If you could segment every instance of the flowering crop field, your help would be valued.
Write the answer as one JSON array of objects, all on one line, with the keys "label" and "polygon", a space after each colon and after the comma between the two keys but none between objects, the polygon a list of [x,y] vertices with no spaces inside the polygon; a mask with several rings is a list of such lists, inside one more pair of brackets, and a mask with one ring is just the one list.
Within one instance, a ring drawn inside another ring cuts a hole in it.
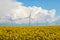
[{"label": "flowering crop field", "polygon": [[0,40],[60,40],[60,26],[0,26]]}]

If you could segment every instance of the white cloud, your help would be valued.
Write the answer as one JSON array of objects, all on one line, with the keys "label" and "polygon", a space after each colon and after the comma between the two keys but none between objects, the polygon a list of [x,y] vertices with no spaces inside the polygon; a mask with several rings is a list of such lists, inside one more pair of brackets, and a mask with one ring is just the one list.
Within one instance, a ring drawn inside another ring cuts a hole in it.
[{"label": "white cloud", "polygon": [[22,5],[24,4],[20,2],[16,2],[16,0],[0,0],[0,23],[3,22],[9,22],[7,21],[17,23],[19,24],[26,23],[30,22],[29,21],[29,15],[31,12],[31,23],[36,23],[38,21],[40,23],[44,23],[49,22],[47,23],[52,23],[59,19],[59,18],[55,16],[56,10],[55,9],[49,10],[44,9],[41,7],[34,6],[30,7],[31,6],[27,7]]}]

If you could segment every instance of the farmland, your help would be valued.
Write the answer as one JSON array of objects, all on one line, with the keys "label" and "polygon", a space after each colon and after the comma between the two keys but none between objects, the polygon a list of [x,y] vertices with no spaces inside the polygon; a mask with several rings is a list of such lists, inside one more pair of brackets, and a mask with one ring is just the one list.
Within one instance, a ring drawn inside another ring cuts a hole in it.
[{"label": "farmland", "polygon": [[0,40],[60,40],[60,26],[0,26]]}]

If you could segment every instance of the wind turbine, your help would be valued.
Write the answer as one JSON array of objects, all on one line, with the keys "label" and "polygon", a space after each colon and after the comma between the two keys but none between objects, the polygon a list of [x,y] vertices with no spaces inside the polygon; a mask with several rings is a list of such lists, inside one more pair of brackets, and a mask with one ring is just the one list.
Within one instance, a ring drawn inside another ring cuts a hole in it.
[{"label": "wind turbine", "polygon": [[31,23],[31,12],[30,10],[29,19],[29,27]]},{"label": "wind turbine", "polygon": [[31,8],[29,16],[29,26],[31,26],[31,20],[35,20],[31,18],[31,14],[33,10]]},{"label": "wind turbine", "polygon": [[40,24],[38,23],[40,18],[39,19],[40,15],[40,12],[36,14],[37,18],[37,26]]},{"label": "wind turbine", "polygon": [[30,23],[32,18],[31,19],[31,15],[30,13],[29,17],[20,18],[14,19],[13,19],[10,17],[6,16],[7,20],[8,20],[12,22],[19,20],[22,20],[30,18],[29,19],[29,25],[30,27]]},{"label": "wind turbine", "polygon": [[11,21],[21,20],[29,18],[29,27],[31,24],[31,20],[33,20],[31,17],[32,10],[33,9],[29,10],[29,16],[27,17],[22,18],[12,19],[12,17],[8,17],[7,15],[7,19]]}]

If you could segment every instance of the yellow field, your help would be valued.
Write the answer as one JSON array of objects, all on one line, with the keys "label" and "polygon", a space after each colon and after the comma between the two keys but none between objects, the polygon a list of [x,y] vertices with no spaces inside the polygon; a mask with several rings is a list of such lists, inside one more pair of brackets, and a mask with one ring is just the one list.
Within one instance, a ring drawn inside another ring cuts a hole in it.
[{"label": "yellow field", "polygon": [[0,26],[0,40],[60,40],[60,26]]}]

